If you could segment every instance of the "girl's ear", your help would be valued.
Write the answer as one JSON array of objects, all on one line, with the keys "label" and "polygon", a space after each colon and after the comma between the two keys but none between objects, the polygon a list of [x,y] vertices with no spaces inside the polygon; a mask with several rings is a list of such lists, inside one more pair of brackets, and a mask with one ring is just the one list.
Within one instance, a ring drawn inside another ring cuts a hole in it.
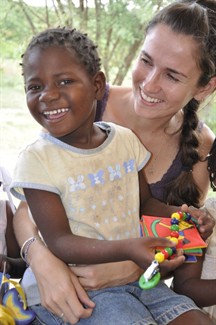
[{"label": "girl's ear", "polygon": [[213,93],[216,89],[216,76],[214,77],[212,77],[209,82],[206,86],[202,87],[199,89],[194,97],[197,101],[201,102],[209,95]]},{"label": "girl's ear", "polygon": [[99,71],[94,77],[95,96],[95,99],[99,100],[103,100],[101,99],[103,98],[106,87],[106,78],[103,72],[101,71]]}]

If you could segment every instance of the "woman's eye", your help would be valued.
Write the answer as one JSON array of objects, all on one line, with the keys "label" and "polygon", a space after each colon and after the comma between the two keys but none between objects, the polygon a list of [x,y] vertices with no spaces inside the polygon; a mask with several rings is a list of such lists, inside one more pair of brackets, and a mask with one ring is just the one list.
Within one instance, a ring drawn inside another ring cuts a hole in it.
[{"label": "woman's eye", "polygon": [[147,58],[143,57],[141,57],[141,62],[142,60],[144,64],[148,65],[152,65],[151,61]]},{"label": "woman's eye", "polygon": [[179,82],[179,79],[176,78],[172,75],[171,74],[167,74],[168,78],[173,81],[175,82]]}]

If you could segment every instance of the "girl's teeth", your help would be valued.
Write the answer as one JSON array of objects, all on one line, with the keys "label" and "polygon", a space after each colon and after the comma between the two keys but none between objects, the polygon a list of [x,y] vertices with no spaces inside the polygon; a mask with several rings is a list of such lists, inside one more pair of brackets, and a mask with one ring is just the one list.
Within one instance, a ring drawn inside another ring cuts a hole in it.
[{"label": "girl's teeth", "polygon": [[63,113],[69,111],[69,109],[67,108],[61,108],[63,109],[58,109],[50,111],[48,111],[44,112],[44,115],[51,115]]}]

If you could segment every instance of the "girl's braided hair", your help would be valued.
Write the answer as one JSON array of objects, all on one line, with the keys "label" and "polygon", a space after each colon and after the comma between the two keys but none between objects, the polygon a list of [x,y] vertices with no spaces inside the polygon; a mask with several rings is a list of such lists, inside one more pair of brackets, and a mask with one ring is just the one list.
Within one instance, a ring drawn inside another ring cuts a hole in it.
[{"label": "girl's braided hair", "polygon": [[[159,23],[168,25],[174,32],[192,36],[197,44],[197,63],[202,73],[198,82],[198,86],[206,86],[212,77],[216,76],[216,0],[198,0],[196,1],[184,0],[175,2],[161,10],[150,22],[147,27],[146,32],[147,32]],[[167,192],[165,195],[165,199],[168,204],[180,205],[184,203],[191,205],[199,206],[199,201],[202,196],[202,192],[194,182],[192,174],[193,165],[202,160],[198,152],[199,144],[198,127],[199,121],[197,116],[197,112],[200,103],[194,97],[183,109],[183,122],[181,128],[181,133],[179,146],[181,151],[181,161],[183,166],[181,174],[174,180],[167,185]],[[212,173],[215,175],[215,171]]]},{"label": "girl's braided hair", "polygon": [[22,56],[22,61],[21,65],[24,73],[25,67],[25,61],[28,56],[28,54],[33,48],[37,47],[41,48],[54,47],[61,47],[65,48],[69,51],[74,52],[75,51],[77,58],[81,64],[85,67],[90,76],[94,76],[100,69],[101,63],[97,50],[97,46],[89,39],[87,35],[75,29],[71,29],[63,27],[59,27],[45,30],[36,36],[32,38],[25,52]]}]

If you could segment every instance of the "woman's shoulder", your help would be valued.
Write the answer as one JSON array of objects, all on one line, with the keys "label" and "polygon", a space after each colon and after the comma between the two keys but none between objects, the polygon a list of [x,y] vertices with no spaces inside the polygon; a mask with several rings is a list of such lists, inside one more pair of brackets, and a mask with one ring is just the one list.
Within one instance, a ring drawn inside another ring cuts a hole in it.
[{"label": "woman's shoulder", "polygon": [[211,148],[215,138],[214,132],[204,123],[199,122],[198,132],[200,140],[200,147],[199,152],[201,156],[205,158],[210,151]]},{"label": "woman's shoulder", "polygon": [[131,119],[130,115],[133,110],[130,108],[133,108],[133,94],[132,89],[131,87],[117,86],[110,86],[108,99],[105,111],[104,110],[103,120],[110,121],[121,125],[128,126],[128,119]]},{"label": "woman's shoulder", "polygon": [[119,106],[122,107],[122,104],[131,97],[132,93],[132,89],[131,87],[121,86],[110,85],[109,88],[109,96],[108,101],[109,107],[115,107]]}]

